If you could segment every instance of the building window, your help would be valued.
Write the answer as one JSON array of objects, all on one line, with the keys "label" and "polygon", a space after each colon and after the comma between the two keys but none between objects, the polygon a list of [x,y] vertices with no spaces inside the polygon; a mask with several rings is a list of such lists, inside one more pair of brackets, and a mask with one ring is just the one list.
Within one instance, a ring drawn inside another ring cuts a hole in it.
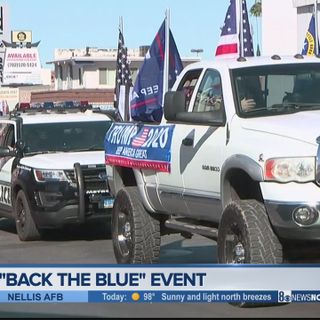
[{"label": "building window", "polygon": [[83,84],[83,68],[79,68],[79,85],[82,86]]},{"label": "building window", "polygon": [[107,85],[107,69],[105,68],[100,68],[99,71],[99,85]]},{"label": "building window", "polygon": [[62,65],[58,65],[58,74],[57,78],[58,82],[57,85],[57,89],[60,90],[62,89],[63,71]]},{"label": "building window", "polygon": [[135,83],[136,77],[137,79],[138,69],[136,68],[131,68],[130,72],[131,70],[132,82]]},{"label": "building window", "polygon": [[111,87],[115,87],[116,70],[114,69],[107,69],[107,85]]},{"label": "building window", "polygon": [[72,64],[69,64],[69,80],[73,80],[73,71]]},{"label": "building window", "polygon": [[73,85],[73,71],[72,64],[69,64],[68,67],[68,80],[67,78],[68,84],[67,83],[68,89],[72,89]]},{"label": "building window", "polygon": [[62,81],[63,77],[63,70],[62,65],[59,65],[58,68],[58,79]]},{"label": "building window", "polygon": [[109,87],[114,87],[115,85],[115,83],[116,71],[113,69],[100,68],[99,71],[99,85],[105,85]]}]

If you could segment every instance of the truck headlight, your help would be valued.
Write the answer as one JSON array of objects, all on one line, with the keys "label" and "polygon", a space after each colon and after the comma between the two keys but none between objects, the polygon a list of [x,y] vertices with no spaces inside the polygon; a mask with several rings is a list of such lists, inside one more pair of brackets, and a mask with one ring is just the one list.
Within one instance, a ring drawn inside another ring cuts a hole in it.
[{"label": "truck headlight", "polygon": [[307,182],[315,180],[315,157],[297,157],[295,158],[278,158],[268,159],[265,164],[265,180],[270,181],[276,181],[285,183],[288,182]]},{"label": "truck headlight", "polygon": [[63,170],[47,170],[35,169],[34,172],[34,174],[36,181],[40,182],[55,181],[67,181],[67,178]]}]

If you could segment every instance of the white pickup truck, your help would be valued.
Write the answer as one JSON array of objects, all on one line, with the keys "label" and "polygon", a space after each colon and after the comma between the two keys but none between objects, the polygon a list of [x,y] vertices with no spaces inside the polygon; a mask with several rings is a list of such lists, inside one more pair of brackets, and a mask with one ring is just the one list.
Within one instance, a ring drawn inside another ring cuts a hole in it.
[{"label": "white pickup truck", "polygon": [[[170,230],[188,234],[198,234],[217,240],[219,263],[260,263],[271,264],[284,262],[286,247],[293,243],[315,242],[320,240],[320,60],[299,55],[292,57],[281,57],[276,55],[271,57],[258,57],[229,60],[222,59],[192,64],[183,70],[171,91],[166,94],[164,108],[164,117],[161,124],[123,123],[114,123],[107,133],[105,142],[106,150],[107,175],[111,191],[115,198],[112,216],[113,242],[115,255],[119,263],[155,263],[159,258],[161,236]],[[153,149],[161,155],[160,161],[154,167],[147,153]],[[140,161],[125,158],[139,154]],[[116,157],[108,152],[116,147]],[[165,158],[165,165],[159,165]]]}]

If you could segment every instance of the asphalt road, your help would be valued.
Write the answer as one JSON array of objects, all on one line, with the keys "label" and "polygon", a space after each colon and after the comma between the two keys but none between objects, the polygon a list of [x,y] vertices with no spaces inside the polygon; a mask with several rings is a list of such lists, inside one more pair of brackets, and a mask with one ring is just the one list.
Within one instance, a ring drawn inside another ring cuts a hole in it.
[{"label": "asphalt road", "polygon": [[[34,318],[41,317],[71,317],[134,318],[233,318],[318,318],[320,313],[320,304],[292,304],[280,306],[253,308],[239,308],[223,303],[174,304],[164,303],[142,304],[126,303],[72,304],[68,303],[62,304],[35,304],[31,303],[7,304],[2,303],[0,307],[0,316],[5,318],[30,317]],[[96,226],[89,226],[85,228],[69,228],[62,231],[50,232],[43,241],[31,242],[19,242],[14,225],[10,220],[0,219],[0,258],[1,264],[36,264],[40,263],[48,264],[52,263],[73,264],[111,264],[115,263],[112,247],[112,242],[102,226],[98,231]],[[180,263],[216,263],[216,247],[214,242],[202,237],[195,236],[191,239],[184,239],[179,234],[162,237],[162,242],[160,262],[165,264]]]}]

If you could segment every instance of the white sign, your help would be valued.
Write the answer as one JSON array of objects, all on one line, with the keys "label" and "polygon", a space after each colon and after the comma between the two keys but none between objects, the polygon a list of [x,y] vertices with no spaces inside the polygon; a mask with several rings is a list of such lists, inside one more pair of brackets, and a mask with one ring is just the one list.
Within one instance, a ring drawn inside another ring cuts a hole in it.
[{"label": "white sign", "polygon": [[[18,88],[12,88],[4,87],[0,87],[0,105],[8,105],[9,109],[9,111],[13,110],[16,105],[19,101],[19,95],[20,93]],[[2,111],[1,108],[0,111]]]},{"label": "white sign", "polygon": [[3,84],[42,84],[41,77],[41,68],[39,54],[37,48],[6,48],[4,63],[3,74]]}]

